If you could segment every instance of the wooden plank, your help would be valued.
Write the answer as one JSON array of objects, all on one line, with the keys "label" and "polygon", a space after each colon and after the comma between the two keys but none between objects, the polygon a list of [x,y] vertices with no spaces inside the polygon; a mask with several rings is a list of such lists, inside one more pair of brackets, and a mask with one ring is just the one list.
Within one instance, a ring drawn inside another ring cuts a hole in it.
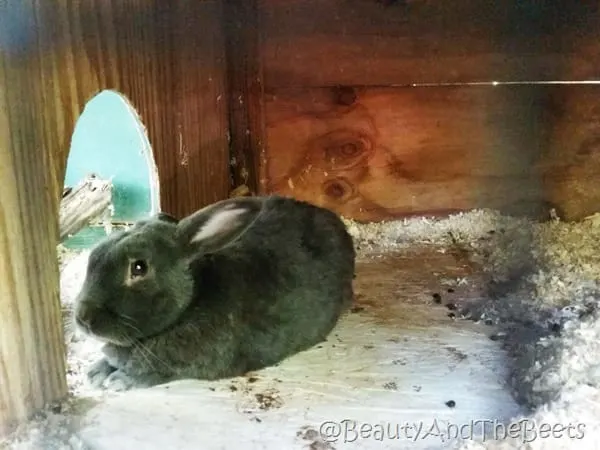
[{"label": "wooden plank", "polygon": [[[172,114],[176,117],[179,135],[177,147],[184,157],[175,157],[168,146],[162,149],[163,158],[169,157],[178,164],[178,171],[170,181],[177,184],[177,195],[173,201],[178,207],[173,212],[180,217],[191,213],[203,206],[227,198],[230,189],[229,126],[227,92],[227,68],[223,22],[223,5],[221,0],[165,2],[168,6],[163,7],[174,11],[174,20],[167,25],[174,35],[171,50],[175,55],[173,63],[177,69],[171,81],[175,93]],[[166,122],[165,135],[170,136],[171,120],[162,112],[161,121]],[[166,53],[155,53],[159,57],[167,57]],[[185,165],[182,158],[188,158],[189,164]]]},{"label": "wooden plank", "polygon": [[597,79],[600,75],[600,26],[599,3],[594,1],[549,0],[531,1],[509,0],[500,1],[460,0],[449,2],[425,0],[380,1],[368,0],[263,0],[261,4],[262,48],[265,84],[267,88],[283,87],[348,85],[377,86],[459,82],[567,80]]},{"label": "wooden plank", "polygon": [[262,71],[260,65],[260,52],[258,12],[257,0],[225,0],[225,26],[227,50],[227,69],[229,84],[229,98],[230,142],[233,185],[236,189],[245,186],[252,194],[261,191],[264,184],[264,174],[259,173],[261,156],[264,156],[264,132]]},{"label": "wooden plank", "polygon": [[[496,208],[512,214],[546,217],[553,206],[567,219],[577,219],[600,209],[600,193],[595,182],[600,172],[600,86],[530,86],[472,87],[370,88],[353,89],[311,88],[280,90],[266,97],[268,191],[308,200],[360,221],[375,221],[422,214],[440,214],[480,207]],[[572,193],[577,185],[577,197]]]},{"label": "wooden plank", "polygon": [[577,220],[600,211],[600,192],[598,181],[600,174],[600,86],[589,86],[554,89],[550,90],[553,94],[546,97],[540,122],[547,124],[544,142],[545,151],[539,165],[542,180],[546,196],[551,202],[559,207],[559,213],[563,218]]},{"label": "wooden plank", "polygon": [[32,37],[32,10],[28,3],[12,1],[0,3],[0,106],[0,178],[2,185],[0,192],[0,435],[6,434],[33,412],[51,402],[64,398],[67,394],[65,348],[58,291],[58,268],[56,254],[58,230],[58,199],[51,187],[55,177],[51,170],[49,149],[45,144],[39,117],[43,115],[42,79],[37,76],[38,64],[23,51]]},{"label": "wooden plank", "polygon": [[183,216],[205,205],[227,197],[230,190],[226,64],[221,0],[209,0],[198,2],[149,2],[142,0],[123,2],[102,2],[91,0],[81,2],[25,0],[36,5],[36,39],[30,43],[31,51],[38,53],[40,61],[38,75],[44,79],[47,90],[43,117],[51,117],[44,130],[46,145],[57,158],[53,169],[56,175],[55,189],[59,196],[64,178],[65,163],[74,126],[86,103],[97,93],[105,89],[116,90],[126,97],[146,128],[158,169],[162,209],[176,216]]},{"label": "wooden plank", "polygon": [[112,203],[112,184],[110,181],[102,180],[92,174],[84,179],[76,186],[68,190],[64,195],[60,205],[59,218],[59,224],[60,228],[59,239],[61,242],[68,237],[73,235],[97,219],[110,218],[110,207]]}]

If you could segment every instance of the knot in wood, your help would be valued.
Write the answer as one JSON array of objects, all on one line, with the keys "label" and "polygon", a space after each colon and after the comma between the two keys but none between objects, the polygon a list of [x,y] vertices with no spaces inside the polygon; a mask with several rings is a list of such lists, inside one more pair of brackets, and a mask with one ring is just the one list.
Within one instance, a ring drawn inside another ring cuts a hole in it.
[{"label": "knot in wood", "polygon": [[324,151],[325,157],[330,166],[339,169],[346,169],[362,162],[367,159],[372,152],[372,142],[367,138],[349,133],[345,133],[337,136],[330,136],[333,138],[324,147]]},{"label": "knot in wood", "polygon": [[352,185],[348,180],[341,178],[337,178],[335,179],[329,180],[324,183],[323,188],[324,193],[329,197],[339,201],[344,199],[344,201],[353,196],[354,189]]}]

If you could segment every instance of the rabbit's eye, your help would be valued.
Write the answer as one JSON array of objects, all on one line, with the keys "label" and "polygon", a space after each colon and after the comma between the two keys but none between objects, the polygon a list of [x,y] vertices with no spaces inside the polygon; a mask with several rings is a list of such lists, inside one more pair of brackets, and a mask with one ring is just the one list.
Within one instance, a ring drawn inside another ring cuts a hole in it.
[{"label": "rabbit's eye", "polygon": [[146,262],[142,260],[136,260],[131,263],[130,272],[132,277],[140,277],[145,276],[148,270],[148,267]]}]

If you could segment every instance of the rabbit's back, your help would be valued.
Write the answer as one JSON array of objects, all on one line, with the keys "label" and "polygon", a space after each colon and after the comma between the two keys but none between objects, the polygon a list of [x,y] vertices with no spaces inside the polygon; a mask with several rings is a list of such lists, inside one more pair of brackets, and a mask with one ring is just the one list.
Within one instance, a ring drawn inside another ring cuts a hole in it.
[{"label": "rabbit's back", "polygon": [[289,198],[273,196],[266,198],[262,213],[247,232],[235,243],[217,253],[200,258],[193,267],[194,277],[198,281],[195,296],[199,308],[204,314],[212,314],[220,326],[229,326],[238,344],[235,358],[243,361],[247,371],[273,364],[292,354],[308,348],[324,340],[335,325],[339,317],[351,304],[353,295],[352,284],[355,266],[355,254],[352,240],[340,218],[329,210]]}]

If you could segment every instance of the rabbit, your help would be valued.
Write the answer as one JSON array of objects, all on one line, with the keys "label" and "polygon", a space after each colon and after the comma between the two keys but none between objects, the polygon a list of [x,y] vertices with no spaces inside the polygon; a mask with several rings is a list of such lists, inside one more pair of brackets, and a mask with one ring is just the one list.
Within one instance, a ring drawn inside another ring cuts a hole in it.
[{"label": "rabbit", "polygon": [[138,222],[128,230],[111,233],[91,251],[84,281],[75,301],[74,318],[79,330],[103,343],[102,357],[88,368],[87,378],[93,387],[118,390],[149,387],[181,379],[215,380],[235,377],[270,366],[324,341],[353,302],[353,281],[355,269],[355,252],[353,240],[340,217],[330,210],[290,197],[271,195],[260,197],[243,197],[224,200],[206,207],[179,221],[170,215],[162,213]]}]

